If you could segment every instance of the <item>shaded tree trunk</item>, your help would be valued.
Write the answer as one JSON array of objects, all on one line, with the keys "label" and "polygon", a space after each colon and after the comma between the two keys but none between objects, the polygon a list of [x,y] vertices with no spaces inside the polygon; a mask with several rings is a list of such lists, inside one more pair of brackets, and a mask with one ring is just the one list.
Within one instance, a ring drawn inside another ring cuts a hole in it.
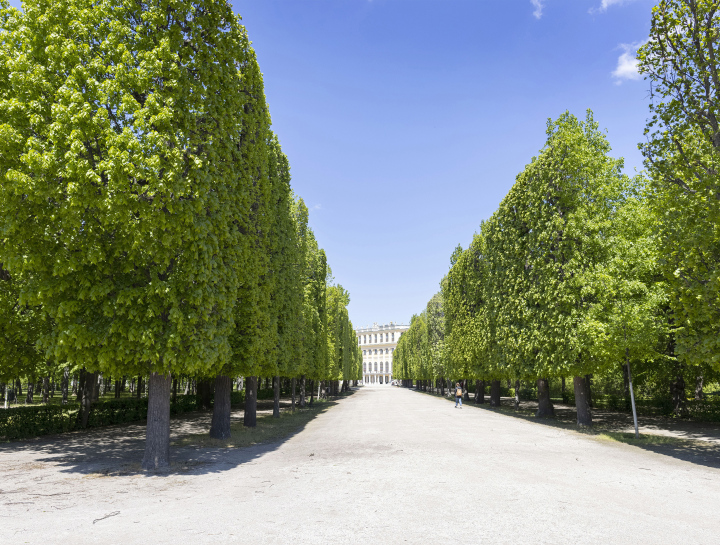
[{"label": "shaded tree trunk", "polygon": [[273,418],[280,418],[280,377],[276,375],[273,379],[274,396],[273,411]]},{"label": "shaded tree trunk", "polygon": [[567,399],[566,388],[566,378],[563,376],[561,379],[561,396],[564,404],[565,402],[566,404],[568,397]]},{"label": "shaded tree trunk", "polygon": [[28,384],[27,392],[26,397],[25,404],[29,404],[33,403],[34,389],[34,382],[29,381]]},{"label": "shaded tree trunk", "polygon": [[464,380],[463,381],[463,388],[464,392],[463,401],[465,402],[469,402],[470,400],[469,393],[467,385],[467,379],[466,379]]},{"label": "shaded tree trunk", "polygon": [[545,418],[554,416],[554,408],[551,401],[550,396],[549,380],[547,379],[541,378],[537,380],[538,394],[538,409],[536,413],[536,417]]},{"label": "shaded tree trunk", "polygon": [[101,386],[100,383],[101,377],[100,373],[96,372],[93,380],[92,395],[92,401],[95,402],[99,401],[100,390]]},{"label": "shaded tree trunk", "polygon": [[[213,412],[210,432],[210,436],[214,438],[224,440],[230,438],[231,403],[232,381],[230,377],[225,375],[219,375],[215,378],[214,385],[214,397]],[[176,388],[176,380],[174,386]]]},{"label": "shaded tree trunk", "polygon": [[309,406],[311,406],[313,405],[314,385],[315,380],[311,380],[310,383],[310,397]]},{"label": "shaded tree trunk", "polygon": [[694,395],[695,400],[700,400],[704,399],[703,386],[703,382],[704,378],[702,373],[696,377],[695,393],[695,397]]},{"label": "shaded tree trunk", "polygon": [[589,374],[584,377],[586,384],[587,401],[588,407],[593,408],[592,391],[592,376],[593,375]]},{"label": "shaded tree trunk", "polygon": [[42,393],[43,397],[43,403],[47,404],[49,401],[49,377],[44,377],[43,382],[43,389]]},{"label": "shaded tree trunk", "polygon": [[491,383],[490,406],[495,407],[500,407],[501,403],[501,396],[500,394],[501,384],[499,380],[493,380]]},{"label": "shaded tree trunk", "polygon": [[63,374],[61,382],[62,399],[61,404],[67,404],[68,400],[69,376],[69,368],[66,366],[63,370]]},{"label": "shaded tree trunk", "polygon": [[305,408],[306,402],[306,379],[305,375],[301,375],[300,386],[300,408]]},{"label": "shaded tree trunk", "polygon": [[78,374],[76,392],[76,401],[80,403],[82,400],[83,395],[83,391],[85,387],[86,375],[87,374],[85,368],[82,368]]},{"label": "shaded tree trunk", "polygon": [[138,375],[136,382],[135,392],[138,399],[141,397],[142,391],[142,380],[143,380],[141,375]]},{"label": "shaded tree trunk", "polygon": [[485,402],[485,396],[486,384],[485,380],[480,380],[477,385],[478,391],[478,395],[476,401],[476,403],[480,404],[484,404]]},{"label": "shaded tree trunk", "polygon": [[680,369],[679,369],[674,379],[670,384],[670,388],[674,407],[673,411],[675,415],[683,417],[687,416],[688,412],[686,401],[686,396],[685,391],[686,385],[684,377]]},{"label": "shaded tree trunk", "polygon": [[115,400],[120,398],[120,393],[121,383],[120,379],[116,378],[114,384],[114,396]]},{"label": "shaded tree trunk", "polygon": [[585,377],[575,376],[573,380],[575,400],[577,415],[577,425],[583,427],[592,427],[592,413],[589,401],[589,392],[587,376]]},{"label": "shaded tree trunk", "polygon": [[243,425],[246,427],[256,427],[257,423],[257,394],[258,378],[255,376],[250,376],[245,378],[245,409],[243,421]]},{"label": "shaded tree trunk", "polygon": [[197,406],[199,409],[206,410],[212,408],[212,400],[215,381],[216,380],[204,378],[197,381]]},{"label": "shaded tree trunk", "polygon": [[295,410],[296,396],[296,379],[294,376],[291,380],[291,409],[294,413]]},{"label": "shaded tree trunk", "polygon": [[176,403],[177,401],[178,382],[178,378],[173,378],[172,387],[172,403]]},{"label": "shaded tree trunk", "polygon": [[79,393],[81,398],[80,401],[80,409],[78,413],[78,422],[80,427],[84,429],[87,427],[91,408],[95,395],[95,391],[98,373],[89,373],[84,367],[80,372],[80,380]]},{"label": "shaded tree trunk", "polygon": [[514,407],[516,410],[519,409],[519,401],[520,381],[516,379],[515,384],[515,390]]},{"label": "shaded tree trunk", "polygon": [[629,380],[628,369],[627,365],[623,365],[622,368],[623,373],[624,393],[625,405],[625,409],[629,411],[631,410],[631,400],[629,384]]},{"label": "shaded tree trunk", "polygon": [[155,470],[169,467],[170,463],[170,396],[172,379],[170,374],[164,375],[152,372],[149,377],[148,405],[145,449],[141,467],[146,470]]}]

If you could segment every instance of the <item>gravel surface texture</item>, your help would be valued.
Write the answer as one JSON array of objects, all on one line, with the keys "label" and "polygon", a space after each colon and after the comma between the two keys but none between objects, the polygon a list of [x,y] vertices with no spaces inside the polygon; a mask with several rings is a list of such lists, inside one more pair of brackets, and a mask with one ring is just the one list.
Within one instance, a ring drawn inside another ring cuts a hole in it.
[{"label": "gravel surface texture", "polygon": [[151,544],[262,543],[485,543],[489,544],[720,543],[720,470],[715,463],[674,452],[660,453],[470,406],[460,410],[444,399],[400,388],[364,388],[333,406],[283,442],[240,449],[174,449],[172,470],[162,474],[145,474],[138,469],[143,443],[132,426],[0,446],[0,520],[3,543],[146,543]]}]

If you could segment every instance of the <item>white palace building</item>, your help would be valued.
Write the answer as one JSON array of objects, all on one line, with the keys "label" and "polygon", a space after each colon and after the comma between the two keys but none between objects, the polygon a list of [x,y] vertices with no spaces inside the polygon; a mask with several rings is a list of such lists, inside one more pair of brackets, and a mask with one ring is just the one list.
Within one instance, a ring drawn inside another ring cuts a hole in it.
[{"label": "white palace building", "polygon": [[363,384],[391,384],[392,378],[393,354],[400,336],[409,329],[409,326],[391,322],[386,325],[380,325],[376,323],[371,327],[355,329],[363,356]]}]

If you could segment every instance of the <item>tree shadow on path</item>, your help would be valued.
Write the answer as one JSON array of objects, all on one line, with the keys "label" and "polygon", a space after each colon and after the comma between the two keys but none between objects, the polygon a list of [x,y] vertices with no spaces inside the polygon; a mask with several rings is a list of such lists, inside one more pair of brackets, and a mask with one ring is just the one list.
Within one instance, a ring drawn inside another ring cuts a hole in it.
[{"label": "tree shadow on path", "polygon": [[[685,421],[654,416],[639,418],[640,438],[635,440],[632,415],[614,411],[595,409],[593,413],[594,424],[592,428],[578,428],[576,422],[576,411],[574,406],[562,404],[555,404],[555,418],[539,418],[535,416],[538,402],[522,401],[518,410],[514,408],[514,398],[502,398],[500,407],[491,407],[488,403],[476,404],[473,400],[464,403],[463,407],[470,407],[528,421],[540,425],[558,428],[592,437],[601,440],[621,442],[645,450],[694,464],[716,469],[720,469],[720,426],[714,423]],[[413,391],[440,398],[444,397],[439,394]],[[452,398],[444,398],[449,401],[454,402]]]},{"label": "tree shadow on path", "polygon": [[[263,435],[262,425],[271,425],[272,401],[258,401],[258,427],[249,432],[255,434],[251,444],[241,447],[227,446],[200,446],[193,444],[196,437],[201,445],[201,439],[209,439],[208,431],[210,426],[211,412],[189,413],[171,419],[171,443],[180,441],[185,446],[171,447],[171,467],[161,471],[143,471],[140,466],[145,446],[145,424],[124,424],[43,437],[28,441],[0,444],[0,459],[7,470],[41,465],[56,466],[56,470],[64,473],[105,476],[168,476],[180,474],[206,474],[223,472],[243,464],[249,463],[261,456],[276,449],[303,430],[315,418],[335,405],[337,401],[316,402],[312,408],[299,409],[292,415],[285,410],[281,419],[289,423],[280,434]],[[231,426],[236,430],[241,428],[244,411],[232,411]]]}]

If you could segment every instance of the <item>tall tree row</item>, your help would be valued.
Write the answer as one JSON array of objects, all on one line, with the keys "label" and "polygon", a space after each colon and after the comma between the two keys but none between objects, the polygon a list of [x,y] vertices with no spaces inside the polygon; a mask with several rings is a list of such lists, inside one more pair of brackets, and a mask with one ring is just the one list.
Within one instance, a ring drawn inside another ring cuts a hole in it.
[{"label": "tall tree row", "polygon": [[154,469],[169,464],[169,407],[172,376],[195,376],[215,386],[212,436],[229,437],[231,376],[246,376],[246,425],[254,425],[257,376],[310,377],[321,380],[354,378],[350,345],[356,345],[346,326],[347,293],[334,310],[339,325],[328,326],[327,290],[338,289],[327,285],[327,261],[307,225],[307,207],[291,193],[289,165],[273,133],[259,66],[245,30],[228,3],[210,0],[164,1],[104,0],[26,1],[22,13],[0,0],[0,299],[3,358],[0,362],[0,379],[47,376],[42,365],[77,369],[90,385],[98,374],[149,376],[147,440],[143,468]]}]

